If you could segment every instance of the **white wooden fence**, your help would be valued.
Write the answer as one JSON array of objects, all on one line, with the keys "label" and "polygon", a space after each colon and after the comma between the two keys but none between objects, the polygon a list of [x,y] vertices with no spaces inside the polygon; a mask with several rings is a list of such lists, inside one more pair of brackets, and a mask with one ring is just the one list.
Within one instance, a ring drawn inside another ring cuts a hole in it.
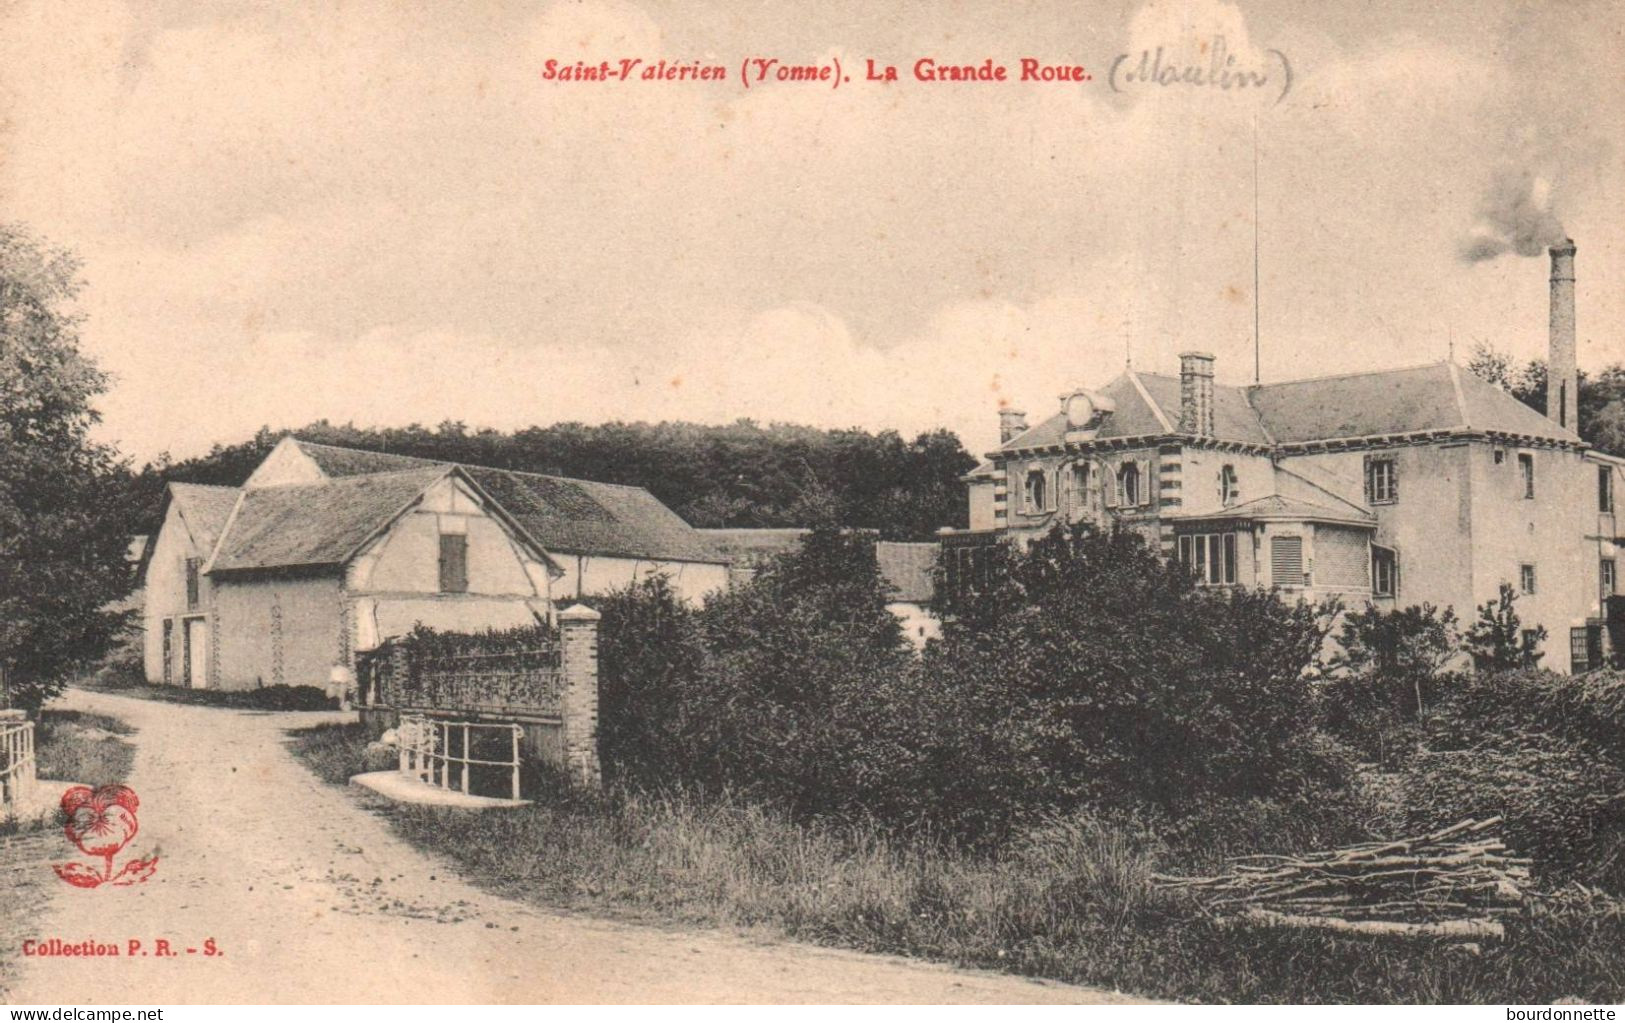
[{"label": "white wooden fence", "polygon": [[[459,777],[456,790],[470,795],[469,770],[471,765],[507,768],[511,779],[511,799],[521,799],[520,769],[523,729],[519,724],[450,720],[418,715],[403,715],[399,727],[399,770],[432,785],[453,790],[452,777],[454,764]],[[510,758],[506,760],[477,759],[470,756],[471,730],[509,733]]]},{"label": "white wooden fence", "polygon": [[34,722],[27,720],[22,711],[0,711],[0,805],[6,813],[12,812],[18,804],[29,801],[37,784],[37,768],[35,750]]}]

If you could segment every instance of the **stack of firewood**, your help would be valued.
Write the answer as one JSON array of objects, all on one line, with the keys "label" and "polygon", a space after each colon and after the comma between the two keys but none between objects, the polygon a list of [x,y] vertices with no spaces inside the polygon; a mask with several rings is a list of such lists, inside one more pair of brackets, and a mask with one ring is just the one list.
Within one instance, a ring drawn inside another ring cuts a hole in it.
[{"label": "stack of firewood", "polygon": [[1500,918],[1521,910],[1531,861],[1510,855],[1495,833],[1500,816],[1481,821],[1468,820],[1425,836],[1300,855],[1257,855],[1230,860],[1227,871],[1216,876],[1188,878],[1156,875],[1160,887],[1190,892],[1204,910],[1224,921],[1242,920],[1355,933],[1421,936],[1468,940],[1504,936]]}]

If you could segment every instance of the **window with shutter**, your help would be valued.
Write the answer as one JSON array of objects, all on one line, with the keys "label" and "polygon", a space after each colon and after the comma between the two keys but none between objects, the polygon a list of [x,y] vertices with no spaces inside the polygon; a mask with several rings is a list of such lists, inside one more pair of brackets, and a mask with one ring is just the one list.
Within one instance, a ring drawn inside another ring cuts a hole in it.
[{"label": "window with shutter", "polygon": [[1118,503],[1118,482],[1115,473],[1111,470],[1109,465],[1103,465],[1103,470],[1101,474],[1101,483],[1104,506],[1108,508],[1116,507]]},{"label": "window with shutter", "polygon": [[467,563],[467,536],[462,534],[440,534],[439,577],[440,591],[446,593],[460,593],[467,592],[468,586]]},{"label": "window with shutter", "polygon": [[174,621],[166,619],[162,624],[162,676],[164,684],[169,684],[173,681],[174,637]]},{"label": "window with shutter", "polygon": [[188,609],[196,609],[200,602],[200,573],[202,558],[186,558],[185,563],[185,580],[187,605]]},{"label": "window with shutter", "polygon": [[1297,536],[1278,536],[1271,539],[1271,562],[1273,583],[1278,586],[1302,586],[1307,584],[1304,573],[1303,542],[1302,538]]},{"label": "window with shutter", "polygon": [[1118,475],[1119,500],[1124,507],[1133,507],[1142,503],[1141,491],[1143,487],[1138,462],[1126,462],[1121,466]]},{"label": "window with shutter", "polygon": [[1152,505],[1156,503],[1157,497],[1153,492],[1153,483],[1152,462],[1148,459],[1139,462],[1141,487],[1140,501],[1141,505]]}]

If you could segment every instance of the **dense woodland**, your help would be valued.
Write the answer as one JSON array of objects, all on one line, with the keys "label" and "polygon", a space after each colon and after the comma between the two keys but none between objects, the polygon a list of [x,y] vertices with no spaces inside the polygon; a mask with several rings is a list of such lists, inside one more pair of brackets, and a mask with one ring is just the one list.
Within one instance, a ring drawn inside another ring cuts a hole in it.
[{"label": "dense woodland", "polygon": [[[940,526],[965,526],[967,513],[961,476],[976,464],[955,435],[942,429],[909,440],[892,431],[826,430],[780,423],[761,425],[745,419],[721,427],[684,423],[563,423],[515,431],[470,430],[460,422],[377,430],[332,424],[324,420],[290,432],[309,441],[645,487],[692,524],[701,527],[810,526],[828,522],[878,530],[884,539],[929,539]],[[241,444],[218,445],[207,455],[178,462],[156,461],[135,477],[136,501],[152,528],[165,480],[238,486],[285,433],[266,429]]]}]

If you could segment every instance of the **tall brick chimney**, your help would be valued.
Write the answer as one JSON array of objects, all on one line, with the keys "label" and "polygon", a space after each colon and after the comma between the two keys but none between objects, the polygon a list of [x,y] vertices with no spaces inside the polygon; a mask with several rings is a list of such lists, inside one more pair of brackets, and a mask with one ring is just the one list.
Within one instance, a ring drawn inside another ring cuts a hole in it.
[{"label": "tall brick chimney", "polygon": [[1028,429],[1025,412],[1011,408],[1000,408],[999,413],[1000,439],[1001,445],[1008,442],[1012,439]]},{"label": "tall brick chimney", "polygon": [[1571,238],[1551,247],[1550,312],[1547,396],[1547,416],[1573,431],[1578,431],[1577,408],[1577,363],[1575,321],[1575,282],[1574,261],[1576,247]]},{"label": "tall brick chimney", "polygon": [[1181,433],[1207,437],[1214,435],[1214,368],[1215,358],[1212,354],[1192,351],[1180,354],[1181,368],[1180,374],[1181,390],[1179,429]]}]

